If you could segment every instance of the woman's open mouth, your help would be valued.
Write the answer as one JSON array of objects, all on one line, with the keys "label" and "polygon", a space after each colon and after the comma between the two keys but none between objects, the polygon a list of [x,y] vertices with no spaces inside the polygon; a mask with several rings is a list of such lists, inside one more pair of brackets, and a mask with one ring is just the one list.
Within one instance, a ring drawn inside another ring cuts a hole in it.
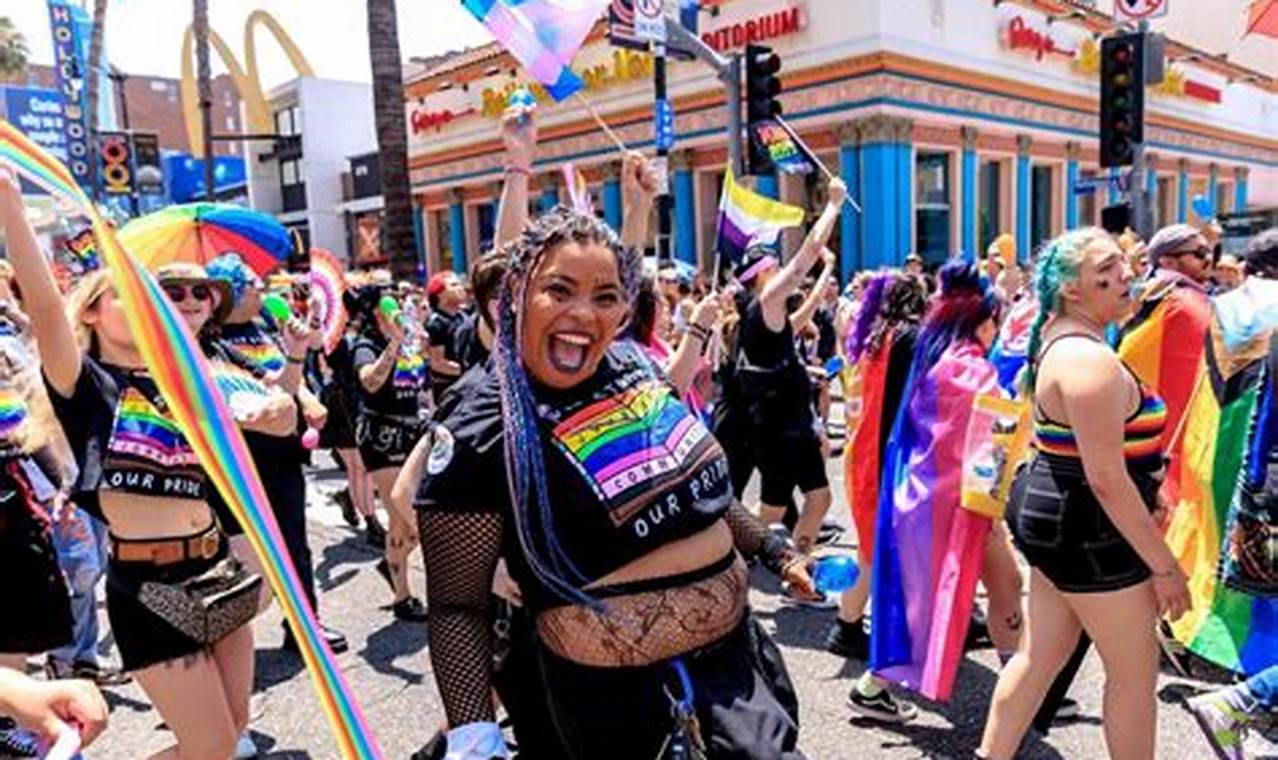
[{"label": "woman's open mouth", "polygon": [[569,374],[576,373],[584,367],[589,350],[594,341],[590,336],[583,333],[573,332],[557,332],[549,334],[549,359],[551,364],[556,370]]}]

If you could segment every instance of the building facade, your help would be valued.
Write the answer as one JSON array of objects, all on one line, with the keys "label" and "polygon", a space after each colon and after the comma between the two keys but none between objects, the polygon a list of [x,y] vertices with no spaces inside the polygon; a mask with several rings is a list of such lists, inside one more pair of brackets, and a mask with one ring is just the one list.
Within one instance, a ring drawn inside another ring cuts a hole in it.
[{"label": "building facade", "polygon": [[280,140],[248,142],[248,169],[250,206],[270,214],[299,235],[305,245],[326,249],[349,262],[353,251],[350,226],[351,206],[378,208],[366,199],[353,199],[349,188],[350,158],[376,151],[371,84],[301,77],[274,88],[267,97],[273,117],[273,130]]},{"label": "building facade", "polygon": [[[1083,7],[1029,0],[872,0],[850,6],[835,0],[731,0],[714,16],[702,15],[700,35],[715,48],[736,51],[752,40],[769,45],[781,55],[785,116],[826,166],[846,180],[862,211],[846,207],[833,243],[844,276],[864,268],[900,263],[913,250],[936,262],[958,252],[978,251],[1002,231],[1014,234],[1022,255],[1068,228],[1096,222],[1118,191],[1097,166],[1099,37],[1112,26],[1108,18]],[[1278,92],[1273,79],[1171,40],[1167,80],[1147,98],[1148,187],[1157,225],[1196,218],[1193,201],[1200,196],[1218,212],[1278,203]],[[405,86],[411,169],[429,267],[462,269],[484,250],[491,236],[503,167],[497,123],[508,91],[527,82],[511,58],[494,45],[460,53],[410,78]],[[715,245],[715,214],[727,161],[723,89],[703,64],[677,61],[670,64],[669,90],[676,114],[677,143],[667,170],[674,207],[673,251],[678,258],[706,265]],[[538,205],[549,206],[561,199],[559,166],[570,161],[582,171],[604,216],[619,226],[621,217],[617,151],[577,101],[539,106],[540,147],[535,184]],[[573,62],[586,82],[586,94],[629,147],[651,152],[653,141],[651,57],[611,47],[600,29]],[[756,189],[815,213],[823,203],[823,176],[757,177]],[[798,229],[785,234],[782,248],[792,252],[804,234]],[[1218,23],[1240,26],[1240,20],[1220,17]]]}]

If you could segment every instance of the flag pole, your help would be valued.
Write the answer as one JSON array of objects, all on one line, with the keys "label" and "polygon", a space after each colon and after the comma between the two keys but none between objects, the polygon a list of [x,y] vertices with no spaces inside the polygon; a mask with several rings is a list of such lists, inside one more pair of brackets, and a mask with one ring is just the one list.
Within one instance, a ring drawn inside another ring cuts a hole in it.
[{"label": "flag pole", "polygon": [[578,90],[574,96],[580,101],[607,136],[621,152],[625,153],[629,151],[625,144],[603,119],[590,101],[585,96],[582,91]]},{"label": "flag pole", "polygon": [[[803,150],[823,173],[829,181],[836,178],[830,170],[807,145],[781,116],[777,115],[773,117],[782,128]],[[862,209],[852,197],[850,193],[845,196],[845,201],[851,205],[858,213],[862,213]]]}]

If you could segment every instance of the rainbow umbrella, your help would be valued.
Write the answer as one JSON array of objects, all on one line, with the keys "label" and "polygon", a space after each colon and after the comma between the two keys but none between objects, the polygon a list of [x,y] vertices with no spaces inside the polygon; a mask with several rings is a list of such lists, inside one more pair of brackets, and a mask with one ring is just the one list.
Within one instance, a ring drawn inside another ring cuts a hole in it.
[{"label": "rainbow umbrella", "polygon": [[118,236],[119,240],[144,266],[153,271],[159,266],[174,262],[189,262],[203,264],[225,253],[237,252],[256,273],[264,274],[282,264],[293,250],[293,242],[286,228],[270,215],[235,205],[200,202],[172,206],[134,220],[121,229]]}]

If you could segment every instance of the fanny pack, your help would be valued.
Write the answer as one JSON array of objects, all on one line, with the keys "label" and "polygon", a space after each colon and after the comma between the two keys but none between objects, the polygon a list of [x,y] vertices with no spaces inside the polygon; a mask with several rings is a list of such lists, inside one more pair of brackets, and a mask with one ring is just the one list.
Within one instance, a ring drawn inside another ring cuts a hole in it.
[{"label": "fanny pack", "polygon": [[207,645],[217,642],[253,619],[258,611],[262,578],[258,575],[247,571],[237,559],[228,556],[194,577],[174,582],[147,580],[139,584],[138,599],[146,608],[173,627],[194,640]]}]

